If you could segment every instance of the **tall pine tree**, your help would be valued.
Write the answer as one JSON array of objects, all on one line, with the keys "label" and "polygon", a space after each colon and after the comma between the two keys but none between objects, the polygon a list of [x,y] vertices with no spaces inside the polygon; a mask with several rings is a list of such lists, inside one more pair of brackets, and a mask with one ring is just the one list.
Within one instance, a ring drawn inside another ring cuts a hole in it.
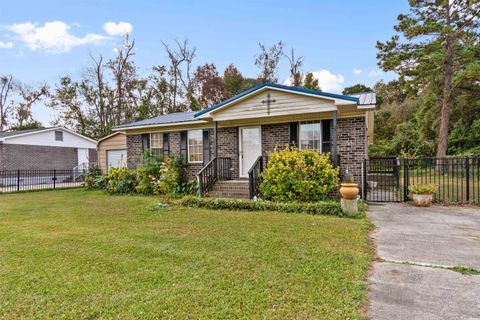
[{"label": "tall pine tree", "polygon": [[410,0],[410,13],[398,15],[398,23],[394,28],[400,35],[395,35],[385,43],[377,42],[379,65],[386,71],[393,71],[399,74],[401,80],[409,90],[416,92],[423,92],[437,88],[441,89],[438,105],[440,106],[440,122],[437,138],[438,142],[437,157],[444,157],[447,151],[449,128],[454,90],[460,82],[464,81],[466,77],[478,77],[480,66],[477,59],[463,59],[461,58],[472,54],[472,46],[465,46],[465,42],[472,37],[477,39],[474,47],[478,47],[478,36],[480,5],[479,0]]}]

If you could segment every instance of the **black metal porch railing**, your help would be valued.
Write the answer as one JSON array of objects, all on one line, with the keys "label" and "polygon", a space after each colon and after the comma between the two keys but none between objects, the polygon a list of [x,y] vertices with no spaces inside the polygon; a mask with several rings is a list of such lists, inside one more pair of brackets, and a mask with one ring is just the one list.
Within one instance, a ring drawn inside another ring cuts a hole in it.
[{"label": "black metal porch railing", "polygon": [[207,163],[198,173],[197,176],[199,187],[199,195],[204,196],[207,192],[211,191],[215,182],[223,180],[231,180],[231,158],[225,157],[215,157]]},{"label": "black metal porch railing", "polygon": [[252,199],[259,194],[259,189],[261,181],[261,173],[263,172],[267,165],[268,161],[268,156],[259,156],[252,166],[248,173],[249,181],[249,198]]}]

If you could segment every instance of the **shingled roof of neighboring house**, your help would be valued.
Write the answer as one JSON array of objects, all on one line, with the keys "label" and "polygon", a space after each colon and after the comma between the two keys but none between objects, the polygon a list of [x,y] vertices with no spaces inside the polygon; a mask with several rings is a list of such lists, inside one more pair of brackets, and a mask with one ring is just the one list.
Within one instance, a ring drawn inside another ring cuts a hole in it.
[{"label": "shingled roof of neighboring house", "polygon": [[30,133],[38,131],[43,131],[51,128],[36,128],[34,129],[28,129],[24,130],[10,131],[0,132],[0,138],[10,137],[23,134]]},{"label": "shingled roof of neighboring house", "polygon": [[163,124],[178,123],[194,121],[200,121],[194,118],[195,112],[179,112],[175,113],[172,113],[156,117],[135,122],[133,122],[121,125],[115,127],[115,130],[125,129],[128,128],[140,126],[146,126]]}]

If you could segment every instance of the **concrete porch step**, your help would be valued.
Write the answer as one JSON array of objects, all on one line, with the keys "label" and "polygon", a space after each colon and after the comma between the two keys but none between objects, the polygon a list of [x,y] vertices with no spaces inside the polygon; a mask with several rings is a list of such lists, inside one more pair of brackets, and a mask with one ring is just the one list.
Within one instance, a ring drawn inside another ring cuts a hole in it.
[{"label": "concrete porch step", "polygon": [[217,181],[213,187],[213,189],[208,193],[208,197],[217,198],[224,198],[245,199],[249,199],[249,189],[248,191],[249,185],[248,180],[227,180],[225,181]]}]

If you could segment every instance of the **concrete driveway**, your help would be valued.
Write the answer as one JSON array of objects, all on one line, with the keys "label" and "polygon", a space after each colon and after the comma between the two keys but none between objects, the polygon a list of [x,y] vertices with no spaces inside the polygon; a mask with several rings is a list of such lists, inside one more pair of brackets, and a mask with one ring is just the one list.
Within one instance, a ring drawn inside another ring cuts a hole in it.
[{"label": "concrete driveway", "polygon": [[373,270],[369,280],[369,301],[368,316],[373,319],[480,319],[480,275],[469,275],[447,269],[453,267],[465,267],[480,271],[480,208],[440,207],[418,208],[402,203],[389,203],[382,205],[371,204],[368,216],[376,226],[373,236],[376,243],[379,261],[374,263]]}]

